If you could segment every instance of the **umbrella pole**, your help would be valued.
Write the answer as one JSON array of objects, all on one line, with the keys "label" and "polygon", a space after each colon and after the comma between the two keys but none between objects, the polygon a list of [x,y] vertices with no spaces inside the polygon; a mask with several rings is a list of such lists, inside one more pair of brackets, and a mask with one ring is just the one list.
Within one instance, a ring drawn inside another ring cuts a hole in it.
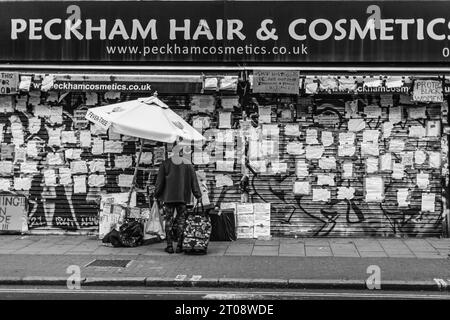
[{"label": "umbrella pole", "polygon": [[138,169],[138,165],[139,167],[141,157],[143,150],[143,139],[140,139],[140,149],[136,163],[134,173],[130,190],[128,196],[127,203],[127,207],[131,206],[130,205],[131,197],[135,187],[136,180]]}]

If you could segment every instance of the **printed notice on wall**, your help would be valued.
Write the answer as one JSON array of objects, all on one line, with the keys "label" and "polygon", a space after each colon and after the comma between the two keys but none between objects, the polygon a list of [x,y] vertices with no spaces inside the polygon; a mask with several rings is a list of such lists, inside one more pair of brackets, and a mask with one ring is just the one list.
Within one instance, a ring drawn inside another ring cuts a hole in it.
[{"label": "printed notice on wall", "polygon": [[423,193],[422,196],[421,206],[421,210],[425,212],[435,212],[435,194],[433,193]]},{"label": "printed notice on wall", "polygon": [[295,94],[299,94],[299,71],[280,71],[272,70],[274,71],[265,70],[267,71],[261,70],[262,71],[255,70],[253,73],[253,93],[274,93]]},{"label": "printed notice on wall", "polygon": [[381,202],[383,199],[384,187],[383,178],[380,176],[375,176],[371,177],[366,177],[365,180],[365,201],[368,202]]},{"label": "printed notice on wall", "polygon": [[401,207],[408,207],[410,203],[408,199],[409,194],[409,190],[406,188],[399,188],[397,191],[397,198],[398,206]]},{"label": "printed notice on wall", "polygon": [[443,88],[441,80],[415,80],[414,84],[413,93],[413,100],[421,102],[443,102]]},{"label": "printed notice on wall", "polygon": [[14,195],[2,195],[0,198],[0,232],[24,232],[28,231],[27,222],[27,200],[24,196]]},{"label": "printed notice on wall", "polygon": [[318,189],[313,189],[313,197],[312,201],[320,201],[327,202],[329,201],[331,196],[331,193],[328,189],[324,189],[320,188]]},{"label": "printed notice on wall", "polygon": [[337,195],[337,199],[346,199],[350,200],[354,198],[355,189],[352,187],[338,187]]}]

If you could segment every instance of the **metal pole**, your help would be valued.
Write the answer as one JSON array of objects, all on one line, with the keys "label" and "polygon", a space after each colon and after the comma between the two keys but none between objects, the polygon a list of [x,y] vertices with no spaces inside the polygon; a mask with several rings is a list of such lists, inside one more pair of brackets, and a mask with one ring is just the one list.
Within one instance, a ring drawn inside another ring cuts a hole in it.
[{"label": "metal pole", "polygon": [[131,206],[130,205],[130,203],[133,190],[134,192],[136,180],[138,168],[143,150],[143,141],[144,141],[141,137],[140,142],[140,149],[136,163],[131,187],[128,196],[127,203],[127,207]]}]

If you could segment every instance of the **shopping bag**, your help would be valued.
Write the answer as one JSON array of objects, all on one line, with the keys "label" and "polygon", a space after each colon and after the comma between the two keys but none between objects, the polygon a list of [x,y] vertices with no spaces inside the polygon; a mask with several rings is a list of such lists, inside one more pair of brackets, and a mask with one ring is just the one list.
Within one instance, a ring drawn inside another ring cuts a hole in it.
[{"label": "shopping bag", "polygon": [[145,224],[145,234],[150,235],[154,235],[158,236],[162,239],[165,239],[165,235],[163,219],[162,220],[160,208],[157,202],[158,201],[154,201],[150,214],[149,218]]}]

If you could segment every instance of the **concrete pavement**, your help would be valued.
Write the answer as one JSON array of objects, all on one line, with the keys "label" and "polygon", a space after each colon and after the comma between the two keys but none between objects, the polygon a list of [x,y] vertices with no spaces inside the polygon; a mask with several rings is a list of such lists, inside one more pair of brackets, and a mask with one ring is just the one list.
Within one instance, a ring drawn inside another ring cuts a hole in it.
[{"label": "concrete pavement", "polygon": [[[233,242],[211,242],[206,256],[192,256],[181,254],[169,255],[163,251],[164,242],[135,248],[115,248],[104,246],[97,238],[82,236],[26,236],[4,235],[0,237],[0,285],[17,284],[65,285],[71,273],[68,266],[79,267],[82,285],[96,285],[214,287],[303,288],[315,289],[326,288],[365,289],[367,278],[372,274],[374,265],[381,271],[381,288],[388,290],[447,290],[450,286],[450,239],[300,239],[240,240]],[[87,265],[96,260],[130,260],[126,267],[100,267]]]}]

